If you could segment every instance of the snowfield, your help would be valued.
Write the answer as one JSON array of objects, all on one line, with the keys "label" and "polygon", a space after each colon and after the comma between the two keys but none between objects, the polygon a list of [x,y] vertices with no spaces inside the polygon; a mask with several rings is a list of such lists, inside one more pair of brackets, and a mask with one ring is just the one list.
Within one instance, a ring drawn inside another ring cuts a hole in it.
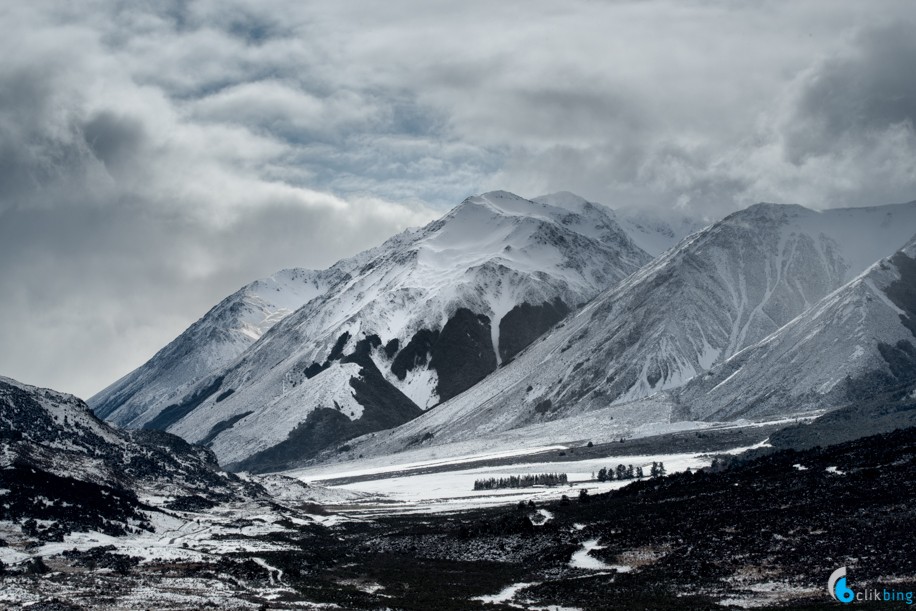
[{"label": "snowfield", "polygon": [[[376,515],[457,511],[531,501],[537,503],[556,500],[563,496],[574,498],[585,488],[592,495],[620,488],[635,480],[599,482],[593,476],[603,467],[614,467],[619,464],[642,466],[646,474],[654,461],[664,462],[667,472],[671,473],[710,466],[711,458],[704,454],[661,454],[640,456],[624,455],[577,461],[544,461],[462,469],[462,464],[512,455],[484,453],[448,460],[408,463],[395,466],[360,469],[336,470],[332,467],[287,473],[308,483],[325,482],[329,490],[340,490],[374,496],[367,500],[357,499],[334,508],[347,515],[365,517]],[[566,473],[570,483],[564,486],[473,490],[475,480],[539,473]],[[538,449],[535,454],[555,455],[566,448],[562,445]],[[454,466],[454,470],[432,473],[422,473],[422,468]],[[336,484],[333,480],[354,479],[361,480]],[[379,506],[378,498],[384,498],[388,503]]]}]

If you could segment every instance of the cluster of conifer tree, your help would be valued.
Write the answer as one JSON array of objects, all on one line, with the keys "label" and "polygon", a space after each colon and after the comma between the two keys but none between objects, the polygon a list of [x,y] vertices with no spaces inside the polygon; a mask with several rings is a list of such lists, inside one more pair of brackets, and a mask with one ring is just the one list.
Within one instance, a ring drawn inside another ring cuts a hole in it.
[{"label": "cluster of conifer tree", "polygon": [[546,473],[544,474],[529,474],[518,476],[511,476],[503,478],[489,478],[475,481],[474,486],[474,490],[489,490],[503,488],[521,488],[539,485],[552,486],[564,485],[568,483],[567,474]]},{"label": "cluster of conifer tree", "polygon": [[[628,465],[618,464],[616,468],[603,468],[598,471],[596,479],[601,482],[616,480],[636,479],[644,477],[644,471],[642,466],[638,466],[634,468],[633,464]],[[663,477],[666,473],[663,462],[653,462],[650,472],[650,477]]]}]

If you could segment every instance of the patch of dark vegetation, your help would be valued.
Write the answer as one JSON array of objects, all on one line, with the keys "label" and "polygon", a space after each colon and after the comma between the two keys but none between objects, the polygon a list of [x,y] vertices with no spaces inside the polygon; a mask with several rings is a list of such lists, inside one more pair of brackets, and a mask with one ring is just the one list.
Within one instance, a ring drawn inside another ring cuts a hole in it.
[{"label": "patch of dark vegetation", "polygon": [[[432,348],[438,339],[440,332],[422,329],[417,332],[397,355],[391,365],[391,370],[400,380],[404,380],[408,372],[428,363]],[[396,350],[398,339],[388,343],[390,347],[394,341]]]},{"label": "patch of dark vegetation", "polygon": [[370,366],[376,368],[371,358],[371,354],[372,350],[380,345],[380,341],[377,335],[371,335],[362,339],[355,344],[353,352],[340,360],[343,363],[355,363],[365,367]]},{"label": "patch of dark vegetation", "polygon": [[459,308],[446,323],[432,349],[430,367],[435,369],[438,375],[437,390],[440,401],[444,402],[474,385],[496,369],[497,365],[492,342],[489,317],[476,314],[465,308]]},{"label": "patch of dark vegetation", "polygon": [[213,426],[205,437],[197,443],[200,445],[209,447],[217,436],[224,431],[233,427],[237,422],[253,413],[252,411],[246,411],[219,422]]},{"label": "patch of dark vegetation", "polygon": [[174,511],[201,512],[211,509],[219,504],[219,503],[199,495],[180,495],[168,501],[163,505],[167,508]]},{"label": "patch of dark vegetation", "polygon": [[545,302],[539,305],[524,303],[516,306],[505,315],[499,322],[499,354],[503,361],[509,360],[564,318],[570,311],[569,307],[559,298],[555,298],[552,302]]},{"label": "patch of dark vegetation", "polygon": [[215,400],[215,403],[219,403],[221,402],[233,394],[234,394],[235,390],[230,388],[223,392],[218,395]]},{"label": "patch of dark vegetation", "polygon": [[[313,362],[304,369],[304,374],[307,379],[310,379],[329,368],[332,362],[343,359],[343,351],[346,345],[349,341],[351,337],[349,332],[345,332],[339,336],[326,359],[323,363]],[[377,338],[378,336],[371,336]]]},{"label": "patch of dark vegetation", "polygon": [[517,476],[513,476],[498,478],[492,477],[479,480],[475,480],[473,490],[486,490],[508,488],[526,488],[536,486],[559,486],[568,484],[567,474],[546,473],[544,474],[528,474]]},{"label": "patch of dark vegetation", "polygon": [[269,582],[279,576],[276,570],[270,570],[261,565],[249,558],[235,558],[224,556],[219,559],[214,568],[214,573],[229,575],[238,580],[243,580],[247,582]]},{"label": "patch of dark vegetation", "polygon": [[0,505],[0,519],[21,523],[23,535],[37,541],[47,542],[51,541],[62,542],[67,534],[93,530],[113,536],[126,535],[129,521],[136,521],[143,528],[150,529],[148,520],[141,510],[143,506],[131,491],[55,475],[30,466],[15,464],[8,468],[0,470],[0,488],[8,490],[3,496]]},{"label": "patch of dark vegetation", "polygon": [[399,338],[394,338],[385,344],[384,351],[387,358],[392,359],[399,349]]},{"label": "patch of dark vegetation", "polygon": [[349,332],[344,332],[337,340],[330,353],[326,361],[331,361],[340,360],[343,356],[343,351],[351,336]]},{"label": "patch of dark vegetation", "polygon": [[545,399],[537,403],[534,408],[535,413],[540,414],[545,414],[552,410],[553,405],[551,399]]},{"label": "patch of dark vegetation", "polygon": [[449,319],[440,331],[422,329],[416,333],[392,361],[391,370],[400,380],[404,380],[408,372],[426,365],[436,370],[438,378],[437,391],[440,401],[445,401],[471,387],[497,368],[490,330],[490,321],[488,317],[476,314],[465,308],[459,308]]},{"label": "patch of dark vegetation", "polygon": [[130,573],[132,569],[138,565],[142,559],[124,554],[116,553],[116,547],[112,545],[95,547],[82,551],[75,548],[63,552],[62,556],[70,561],[72,565],[86,568],[91,570],[104,569],[109,569],[118,574],[124,575]]},{"label": "patch of dark vegetation", "polygon": [[323,371],[330,367],[330,361],[326,361],[321,364],[314,362],[304,369],[304,374],[307,379],[311,379]]},{"label": "patch of dark vegetation", "polygon": [[196,390],[190,395],[186,397],[180,403],[167,406],[153,419],[143,425],[143,429],[150,429],[165,430],[170,426],[180,420],[198,407],[211,396],[218,391],[223,381],[223,376],[219,376],[203,387]]},{"label": "patch of dark vegetation", "polygon": [[667,362],[664,361],[660,362],[654,361],[647,370],[646,379],[652,389],[654,388],[659,381],[667,376],[669,372]]}]

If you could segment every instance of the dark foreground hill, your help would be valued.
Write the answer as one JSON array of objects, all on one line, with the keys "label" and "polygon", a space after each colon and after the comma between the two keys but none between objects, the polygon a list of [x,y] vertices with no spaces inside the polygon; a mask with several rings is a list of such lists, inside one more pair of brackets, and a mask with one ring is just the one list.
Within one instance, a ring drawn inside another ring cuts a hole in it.
[{"label": "dark foreground hill", "polygon": [[221,471],[212,452],[202,447],[190,445],[179,437],[158,431],[125,432],[114,429],[95,417],[84,402],[72,396],[47,389],[36,388],[0,376],[0,520],[22,524],[23,534],[37,541],[61,541],[71,532],[93,531],[115,536],[152,528],[146,511],[155,507],[176,508],[188,503],[206,506],[266,494],[258,486]]}]

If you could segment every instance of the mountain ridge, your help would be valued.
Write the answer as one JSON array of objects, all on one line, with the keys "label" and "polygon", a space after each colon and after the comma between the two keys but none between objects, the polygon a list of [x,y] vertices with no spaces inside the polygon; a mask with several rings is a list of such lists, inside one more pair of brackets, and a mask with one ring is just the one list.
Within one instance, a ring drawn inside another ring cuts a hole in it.
[{"label": "mountain ridge", "polygon": [[[771,416],[775,410],[793,409],[799,412],[847,405],[901,387],[916,386],[916,296],[916,239],[916,235],[904,247],[892,255],[877,262],[847,284],[833,292],[813,307],[758,343],[748,347],[706,374],[687,384],[677,395],[680,417],[710,419]],[[774,377],[780,381],[777,386],[771,382]]]},{"label": "mountain ridge", "polygon": [[258,339],[275,323],[308,301],[326,290],[344,275],[345,270],[337,265],[325,270],[318,271],[299,268],[284,269],[271,276],[252,282],[222,300],[176,338],[161,349],[148,361],[90,398],[89,402],[100,417],[109,418],[118,425],[130,427],[144,424],[143,414],[151,405],[167,403],[178,398],[182,391],[231,361]]},{"label": "mountain ridge", "polygon": [[[377,408],[392,409],[412,418],[407,401],[424,410],[463,391],[493,371],[580,304],[650,260],[650,256],[635,245],[604,208],[586,202],[574,211],[498,191],[469,198],[426,227],[404,232],[345,263],[347,270],[333,286],[272,326],[234,362],[189,386],[175,403],[153,409],[132,422],[172,431],[192,441],[206,441],[225,462],[233,464],[286,441],[293,430],[317,430],[353,428],[338,416],[357,422],[365,417],[393,425]],[[360,394],[355,388],[371,378],[374,392]]]},{"label": "mountain ridge", "polygon": [[840,244],[847,232],[856,232],[874,252],[893,249],[890,245],[905,233],[908,239],[916,229],[916,204],[821,212],[790,205],[762,204],[731,215],[685,240],[585,306],[492,376],[428,414],[371,440],[360,439],[351,444],[364,454],[397,451],[422,438],[427,445],[458,442],[560,419],[602,408],[638,423],[630,411],[644,409],[648,418],[671,418],[664,398],[639,400],[662,391],[672,390],[781,328],[850,280],[870,254],[861,244]]}]

